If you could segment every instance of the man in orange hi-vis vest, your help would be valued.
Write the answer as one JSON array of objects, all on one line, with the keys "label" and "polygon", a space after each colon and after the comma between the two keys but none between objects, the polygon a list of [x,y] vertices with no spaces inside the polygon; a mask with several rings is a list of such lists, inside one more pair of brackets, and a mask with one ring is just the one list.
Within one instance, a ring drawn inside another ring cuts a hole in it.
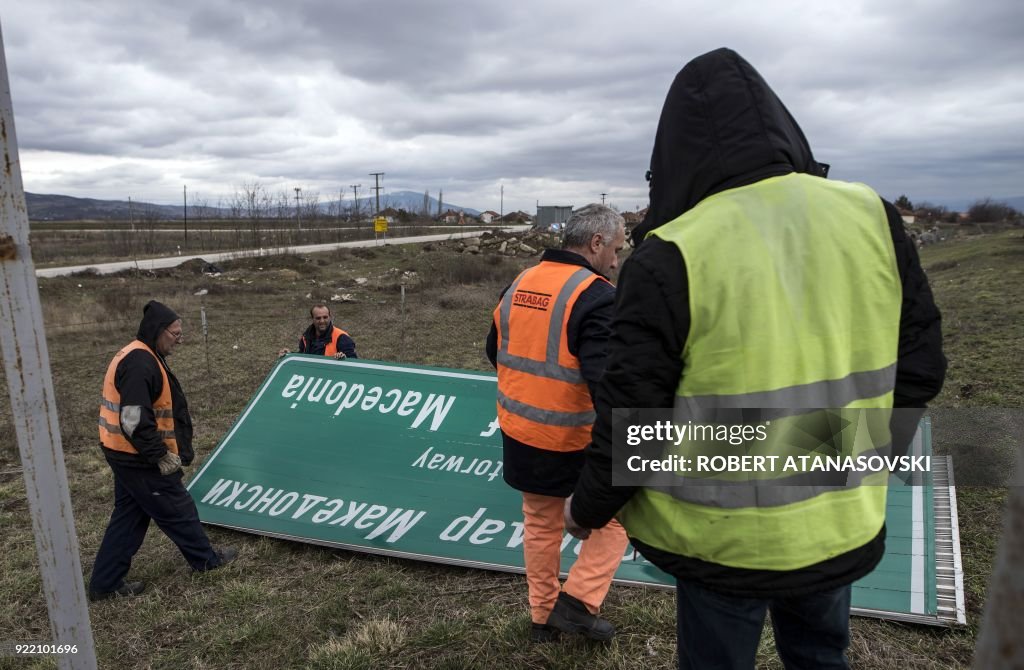
[{"label": "man in orange hi-vis vest", "polygon": [[182,321],[174,311],[157,301],[150,301],[144,308],[136,339],[121,349],[110,362],[104,380],[98,425],[102,451],[114,475],[114,508],[95,560],[89,586],[89,600],[135,595],[145,590],[144,582],[125,582],[132,559],[143,543],[151,519],[174,542],[191,567],[198,571],[214,569],[234,560],[238,552],[232,548],[214,549],[201,525],[196,506],[182,482],[182,465],[189,465],[193,459],[192,424],[183,390],[166,363],[166,358],[183,339]]},{"label": "man in orange hi-vis vest", "polygon": [[[331,357],[336,359],[357,358],[354,341],[348,332],[338,327],[333,323],[330,308],[323,302],[314,305],[310,310],[311,324],[301,336],[298,345],[297,353],[307,353]],[[278,353],[279,357],[289,353],[290,349],[282,348]]]},{"label": "man in orange hi-vis vest", "polygon": [[504,448],[503,479],[523,494],[524,554],[532,622],[531,639],[537,643],[555,639],[560,632],[581,633],[598,640],[608,640],[616,633],[612,624],[597,615],[629,541],[616,520],[593,532],[584,543],[563,587],[559,582],[564,523],[562,506],[574,487],[582,467],[594,417],[591,390],[603,374],[615,291],[607,275],[618,267],[618,256],[625,244],[624,219],[615,211],[602,205],[590,204],[574,212],[565,225],[562,249],[546,249],[539,264],[522,272],[504,293],[495,311],[486,351],[498,374],[497,407]]}]

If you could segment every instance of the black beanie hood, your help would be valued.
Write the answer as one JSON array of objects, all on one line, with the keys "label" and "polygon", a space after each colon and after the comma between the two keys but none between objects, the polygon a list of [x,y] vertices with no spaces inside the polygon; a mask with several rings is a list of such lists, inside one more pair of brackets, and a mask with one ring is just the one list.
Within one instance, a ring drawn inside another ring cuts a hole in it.
[{"label": "black beanie hood", "polygon": [[804,133],[783,103],[752,65],[731,49],[720,48],[693,59],[677,75],[668,92],[659,123],[650,164],[650,204],[646,218],[633,234],[637,242],[651,230],[677,218],[709,195],[771,176],[793,172],[806,173],[823,177],[827,175],[827,166],[816,161]]},{"label": "black beanie hood", "polygon": [[138,329],[137,338],[155,351],[155,343],[162,331],[180,318],[172,309],[157,301],[151,299],[143,309],[143,316]]}]

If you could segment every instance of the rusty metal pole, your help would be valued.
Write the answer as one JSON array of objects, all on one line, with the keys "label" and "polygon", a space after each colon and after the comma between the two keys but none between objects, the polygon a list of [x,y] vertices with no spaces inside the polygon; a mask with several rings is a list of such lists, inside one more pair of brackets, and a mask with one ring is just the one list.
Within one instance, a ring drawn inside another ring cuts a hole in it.
[{"label": "rusty metal pole", "polygon": [[1011,482],[1007,503],[1003,533],[1000,540],[996,562],[986,598],[984,616],[973,662],[974,667],[980,670],[1010,670],[1024,667],[1024,642],[1021,635],[1021,613],[1024,606],[1024,513],[1024,448],[1019,447],[1016,475]]},{"label": "rusty metal pole", "polygon": [[43,586],[46,598],[54,645],[74,645],[74,652],[57,655],[59,668],[94,670],[97,666],[65,467],[44,329],[39,327],[43,320],[38,288],[29,247],[29,225],[18,156],[13,113],[3,40],[0,33],[0,136],[4,157],[0,181],[0,341],[24,476]]}]

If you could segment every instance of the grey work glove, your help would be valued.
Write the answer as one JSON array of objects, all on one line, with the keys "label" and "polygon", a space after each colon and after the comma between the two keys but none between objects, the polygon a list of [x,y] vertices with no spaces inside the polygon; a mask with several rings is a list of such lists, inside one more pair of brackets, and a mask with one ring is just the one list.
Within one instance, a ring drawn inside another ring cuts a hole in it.
[{"label": "grey work glove", "polygon": [[166,476],[172,474],[182,468],[182,463],[180,457],[173,452],[167,451],[160,459],[158,463],[160,474]]}]

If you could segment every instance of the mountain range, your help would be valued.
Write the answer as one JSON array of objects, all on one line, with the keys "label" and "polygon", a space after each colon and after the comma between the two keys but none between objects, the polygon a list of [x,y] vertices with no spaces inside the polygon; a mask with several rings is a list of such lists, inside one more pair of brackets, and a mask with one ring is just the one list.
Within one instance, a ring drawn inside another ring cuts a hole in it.
[{"label": "mountain range", "polygon": [[[181,219],[183,215],[182,205],[165,205],[135,201],[105,200],[50,194],[38,194],[26,192],[26,202],[30,221],[128,220],[134,218],[152,217],[168,220]],[[399,191],[381,196],[381,209],[391,207],[417,213],[423,209],[424,201],[423,193],[408,191]],[[374,197],[359,197],[358,208],[364,215],[375,210],[377,201]],[[470,208],[444,202],[440,204],[444,211],[451,210],[464,212],[468,215],[479,216],[480,211]],[[203,217],[228,216],[229,208],[211,206],[204,208]],[[438,216],[438,199],[429,196],[427,206],[430,216]],[[321,211],[336,211],[339,200],[320,202]],[[342,211],[351,211],[354,203],[350,198],[340,201]],[[190,209],[189,216],[199,216]]]},{"label": "mountain range", "polygon": [[[182,219],[182,205],[165,205],[134,201],[104,200],[52,194],[37,194],[25,192],[30,221],[130,220],[151,217],[167,220]],[[390,207],[420,214],[424,205],[423,193],[404,190],[381,195],[381,210]],[[947,206],[950,210],[964,212],[979,199],[939,199],[929,200],[934,204]],[[376,209],[375,197],[359,197],[358,202],[359,211],[365,216]],[[1004,203],[1020,211],[1024,211],[1024,196],[1002,198],[992,198],[992,200]],[[464,212],[468,215],[479,216],[479,210],[445,202],[440,204],[443,211],[451,210]],[[203,217],[229,216],[229,208],[211,206],[204,208]],[[438,216],[438,200],[432,196],[427,199],[427,207],[431,217]],[[338,200],[320,202],[321,212],[337,211]],[[353,203],[352,199],[343,199],[340,204],[343,212],[351,211]],[[189,216],[199,218],[199,213],[190,209]]]}]

